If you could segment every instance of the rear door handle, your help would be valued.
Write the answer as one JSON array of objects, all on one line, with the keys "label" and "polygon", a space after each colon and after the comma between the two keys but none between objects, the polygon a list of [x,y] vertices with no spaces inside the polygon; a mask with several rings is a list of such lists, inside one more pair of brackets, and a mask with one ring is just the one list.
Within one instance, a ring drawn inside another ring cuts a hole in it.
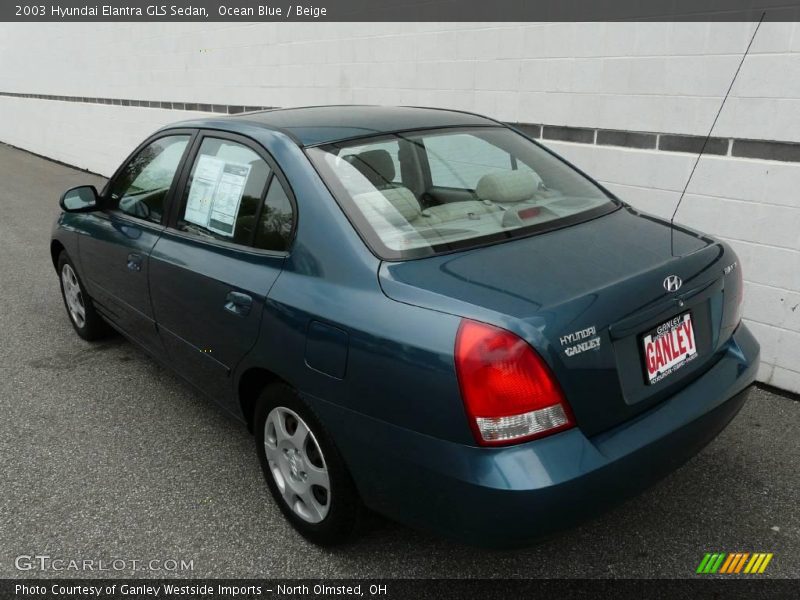
[{"label": "rear door handle", "polygon": [[127,257],[127,266],[128,270],[137,272],[141,271],[143,258],[141,254],[135,253],[130,253]]},{"label": "rear door handle", "polygon": [[228,293],[224,307],[225,310],[237,316],[245,317],[249,314],[252,304],[252,297],[243,293],[232,291]]}]

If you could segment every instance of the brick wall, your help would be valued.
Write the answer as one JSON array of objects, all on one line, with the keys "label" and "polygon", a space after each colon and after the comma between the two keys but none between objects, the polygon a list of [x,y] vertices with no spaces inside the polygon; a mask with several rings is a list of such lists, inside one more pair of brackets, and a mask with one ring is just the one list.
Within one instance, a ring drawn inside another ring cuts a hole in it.
[{"label": "brick wall", "polygon": [[[186,105],[267,106],[349,103],[432,105],[480,112],[508,122],[587,128],[591,131],[543,141],[598,178],[632,205],[662,216],[670,216],[696,157],[679,149],[687,142],[645,148],[602,145],[606,130],[656,133],[663,143],[673,134],[705,136],[755,26],[749,23],[481,24],[392,23],[250,24],[196,23],[192,24],[0,24],[0,93],[157,102],[159,108],[0,95],[0,141],[108,175],[133,146],[159,125],[196,115]],[[800,143],[800,23],[764,23],[714,131],[718,154],[702,158],[677,220],[730,241],[741,256],[747,288],[745,316],[764,348],[760,380],[800,393],[800,165],[797,145],[770,146],[758,155],[779,161],[738,157],[734,140]],[[587,143],[562,141],[577,138]]]}]

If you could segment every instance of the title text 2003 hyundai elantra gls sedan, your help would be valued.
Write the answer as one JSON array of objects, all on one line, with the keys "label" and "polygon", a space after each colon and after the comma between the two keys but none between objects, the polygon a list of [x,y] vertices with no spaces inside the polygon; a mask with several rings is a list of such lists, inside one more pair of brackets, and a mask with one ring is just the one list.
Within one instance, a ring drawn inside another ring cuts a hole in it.
[{"label": "title text 2003 hyundai elantra gls sedan", "polygon": [[641,489],[682,464],[719,433],[740,408],[758,367],[759,346],[741,320],[742,269],[728,244],[636,211],[570,164],[516,130],[483,116],[438,109],[317,106],[190,121],[161,129],[134,151],[99,194],[90,186],[66,191],[50,245],[69,317],[79,336],[91,341],[116,328],[252,428],[266,482],[278,506],[298,531],[320,545],[341,542],[352,533],[364,508],[474,544],[504,546],[523,544],[576,522]]}]

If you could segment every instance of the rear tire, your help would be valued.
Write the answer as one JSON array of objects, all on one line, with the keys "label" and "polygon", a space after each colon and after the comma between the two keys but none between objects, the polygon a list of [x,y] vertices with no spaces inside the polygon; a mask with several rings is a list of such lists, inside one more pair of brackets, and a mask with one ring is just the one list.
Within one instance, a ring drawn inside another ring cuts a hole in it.
[{"label": "rear tire", "polygon": [[311,542],[321,546],[331,546],[343,543],[353,536],[362,509],[360,498],[344,463],[332,439],[313,412],[291,387],[282,383],[268,385],[262,392],[257,402],[254,419],[256,449],[270,492],[286,518],[298,532]]},{"label": "rear tire", "polygon": [[90,298],[87,293],[74,265],[65,251],[62,251],[59,256],[57,266],[62,297],[70,322],[79,336],[88,341],[95,341],[108,336],[111,330],[95,309]]}]

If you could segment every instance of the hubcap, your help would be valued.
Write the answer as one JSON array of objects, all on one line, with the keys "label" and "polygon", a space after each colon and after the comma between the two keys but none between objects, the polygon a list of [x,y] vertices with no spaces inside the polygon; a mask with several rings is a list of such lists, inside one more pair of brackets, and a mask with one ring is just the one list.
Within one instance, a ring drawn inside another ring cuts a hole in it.
[{"label": "hubcap", "polygon": [[63,290],[69,314],[74,323],[80,328],[84,327],[86,320],[86,314],[85,307],[80,287],[75,272],[69,264],[65,264],[62,269],[61,276]]},{"label": "hubcap", "polygon": [[270,471],[283,499],[296,515],[310,523],[320,523],[327,515],[330,508],[330,481],[326,463],[320,447],[314,435],[303,419],[293,411],[284,407],[276,407],[268,415],[265,423],[264,440],[265,451]]}]

